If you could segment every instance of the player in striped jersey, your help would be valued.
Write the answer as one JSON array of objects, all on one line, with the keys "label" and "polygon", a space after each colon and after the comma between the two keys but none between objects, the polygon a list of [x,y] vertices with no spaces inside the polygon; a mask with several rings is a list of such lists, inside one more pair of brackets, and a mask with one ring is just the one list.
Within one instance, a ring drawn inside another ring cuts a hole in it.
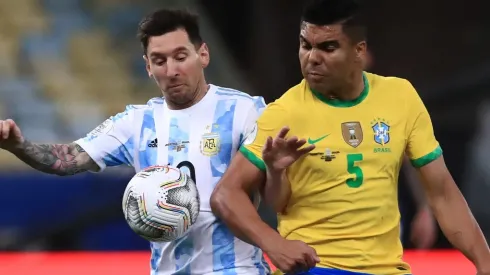
[{"label": "player in striped jersey", "polygon": [[248,133],[252,132],[254,124],[265,105],[262,97],[253,97],[238,91],[206,83],[203,70],[209,63],[209,52],[200,35],[196,16],[184,11],[172,10],[160,10],[150,15],[141,22],[139,32],[149,76],[154,79],[165,97],[151,99],[147,105],[129,105],[125,111],[108,119],[85,137],[70,144],[34,144],[24,139],[18,127],[12,120],[0,121],[0,146],[8,150],[34,168],[47,173],[62,175],[71,175],[85,171],[100,171],[109,166],[132,165],[136,172],[149,166],[170,164],[188,172],[196,182],[200,193],[201,205],[199,218],[185,237],[170,243],[151,243],[151,274],[270,274],[269,268],[259,249],[234,237],[225,225],[215,217],[211,211],[209,201],[211,193]]}]

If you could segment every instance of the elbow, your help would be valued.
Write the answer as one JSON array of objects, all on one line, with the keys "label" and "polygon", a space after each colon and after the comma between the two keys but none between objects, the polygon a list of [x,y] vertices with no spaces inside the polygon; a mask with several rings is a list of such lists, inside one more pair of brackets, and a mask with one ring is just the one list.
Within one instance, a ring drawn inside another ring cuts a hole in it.
[{"label": "elbow", "polygon": [[215,216],[221,218],[225,208],[226,202],[226,190],[225,190],[219,186],[213,191],[213,192],[210,199],[210,205],[211,209]]}]

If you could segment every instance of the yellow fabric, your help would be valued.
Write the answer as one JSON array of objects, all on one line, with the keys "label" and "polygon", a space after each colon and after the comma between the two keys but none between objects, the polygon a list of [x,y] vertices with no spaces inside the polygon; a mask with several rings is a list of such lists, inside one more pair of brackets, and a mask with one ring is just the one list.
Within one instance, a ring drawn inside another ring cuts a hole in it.
[{"label": "yellow fabric", "polygon": [[398,177],[404,153],[408,155],[415,166],[422,166],[438,158],[442,152],[434,135],[429,115],[416,91],[407,80],[364,73],[365,88],[359,99],[352,102],[331,101],[310,90],[305,81],[287,91],[282,97],[269,105],[258,120],[256,138],[248,142],[239,150],[260,169],[265,169],[261,156],[262,147],[268,136],[274,137],[283,126],[291,127],[289,135],[307,139],[316,144],[316,150],[299,160],[288,169],[287,176],[291,184],[292,194],[285,212],[279,216],[279,232],[287,239],[304,241],[316,250],[321,260],[320,266],[374,274],[395,275],[410,273],[409,265],[402,261],[402,247],[399,237],[400,231],[397,192]]}]

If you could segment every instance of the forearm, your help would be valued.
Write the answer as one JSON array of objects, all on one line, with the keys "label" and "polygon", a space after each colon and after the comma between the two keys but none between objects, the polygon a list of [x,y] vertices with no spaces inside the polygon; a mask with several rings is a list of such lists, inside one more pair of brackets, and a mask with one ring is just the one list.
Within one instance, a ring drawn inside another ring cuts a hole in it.
[{"label": "forearm", "polygon": [[266,183],[264,189],[264,197],[265,201],[268,205],[272,206],[276,213],[280,213],[284,211],[286,207],[290,194],[290,187],[285,175],[285,171],[272,171],[267,168],[267,178]]},{"label": "forearm", "polygon": [[443,194],[434,198],[429,198],[429,202],[442,230],[450,242],[478,267],[480,267],[490,259],[490,254],[489,249],[483,234],[479,226],[473,216],[463,196],[455,184],[445,184],[445,190]]},{"label": "forearm", "polygon": [[232,231],[237,237],[244,241],[257,246],[263,249],[267,246],[267,242],[270,242],[276,238],[281,237],[278,233],[264,222],[262,220],[252,204],[248,195],[240,189],[236,190],[221,190],[214,195],[211,204],[213,211]]},{"label": "forearm", "polygon": [[73,143],[69,144],[35,144],[25,140],[19,147],[10,151],[17,157],[28,165],[35,169],[45,173],[54,174],[62,176],[72,175],[89,170],[91,168],[93,168],[95,163],[91,160],[87,153],[77,144]]},{"label": "forearm", "polygon": [[407,157],[405,157],[404,160],[403,165],[403,169],[404,171],[407,184],[419,209],[422,208],[427,207],[428,205],[424,191],[419,177],[418,176],[416,169],[411,165]]}]

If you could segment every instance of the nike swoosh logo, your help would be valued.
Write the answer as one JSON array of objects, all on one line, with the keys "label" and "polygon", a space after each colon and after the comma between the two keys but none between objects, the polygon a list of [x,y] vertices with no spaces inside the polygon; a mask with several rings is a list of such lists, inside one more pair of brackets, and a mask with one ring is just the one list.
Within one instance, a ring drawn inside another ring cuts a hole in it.
[{"label": "nike swoosh logo", "polygon": [[320,141],[329,136],[329,134],[328,134],[326,135],[325,135],[317,139],[314,139],[308,138],[308,143],[310,144],[314,144]]}]

